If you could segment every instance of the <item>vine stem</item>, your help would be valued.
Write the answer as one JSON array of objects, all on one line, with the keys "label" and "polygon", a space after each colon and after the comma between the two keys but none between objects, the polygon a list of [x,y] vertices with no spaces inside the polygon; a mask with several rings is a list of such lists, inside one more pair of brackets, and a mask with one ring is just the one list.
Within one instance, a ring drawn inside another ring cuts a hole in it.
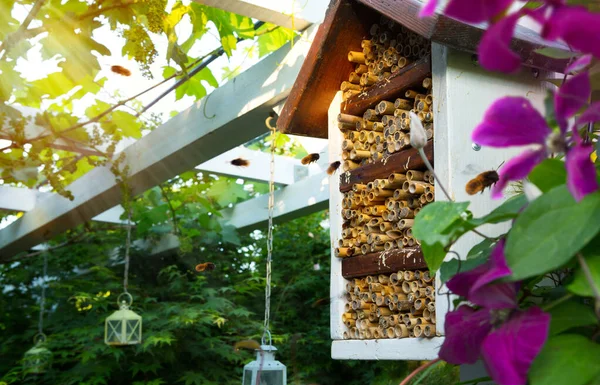
[{"label": "vine stem", "polygon": [[544,311],[547,311],[564,302],[572,298],[574,295],[570,293],[567,294],[559,298],[554,301],[549,303],[545,306],[543,308]]},{"label": "vine stem", "polygon": [[434,365],[441,361],[441,360],[442,359],[438,358],[436,359],[428,362],[422,365],[417,368],[407,377],[398,385],[408,385],[409,383],[416,375],[425,370],[433,365]]},{"label": "vine stem", "polygon": [[594,281],[591,271],[584,257],[581,253],[577,253],[577,258],[586,279],[592,290],[595,301],[595,310],[598,317],[600,317],[600,290]]},{"label": "vine stem", "polygon": [[[449,201],[453,202],[456,201],[452,198],[435,172],[433,167],[429,161],[427,157],[422,148],[418,148],[418,152],[424,163],[428,169],[432,174],[437,184],[441,189]],[[487,236],[475,229],[471,229],[475,233],[486,239],[494,239]]]}]

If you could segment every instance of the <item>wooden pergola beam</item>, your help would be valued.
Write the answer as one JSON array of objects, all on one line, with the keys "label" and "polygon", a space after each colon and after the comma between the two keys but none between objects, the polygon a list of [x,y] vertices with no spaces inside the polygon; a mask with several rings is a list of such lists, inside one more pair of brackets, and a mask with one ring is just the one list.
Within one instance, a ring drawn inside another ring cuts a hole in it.
[{"label": "wooden pergola beam", "polygon": [[[316,28],[310,27],[292,47],[288,44],[223,86],[215,90],[210,98],[205,98],[159,127],[124,150],[126,162],[129,167],[129,182],[134,194],[138,194],[226,151],[266,132],[265,120],[274,106],[289,94],[311,43]],[[120,188],[114,176],[108,167],[97,167],[67,187],[76,198],[71,202],[60,196],[52,196],[0,232],[0,262],[8,260],[18,253],[26,250],[86,221],[118,204],[121,200]]]},{"label": "wooden pergola beam", "polygon": [[328,3],[326,0],[307,0],[300,2],[293,0],[193,0],[197,3],[220,9],[262,21],[267,22],[287,28],[302,31],[307,28],[312,24],[322,22]]}]

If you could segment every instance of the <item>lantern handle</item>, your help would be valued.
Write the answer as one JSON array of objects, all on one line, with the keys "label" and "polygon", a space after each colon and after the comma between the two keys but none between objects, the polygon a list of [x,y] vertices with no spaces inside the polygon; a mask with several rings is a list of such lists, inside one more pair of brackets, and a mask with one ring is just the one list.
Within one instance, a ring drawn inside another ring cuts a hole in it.
[{"label": "lantern handle", "polygon": [[[261,345],[267,345],[271,346],[272,344],[272,337],[270,332],[268,329],[264,331],[263,334],[261,338]],[[265,337],[268,336],[268,344],[266,344]]]},{"label": "lantern handle", "polygon": [[45,334],[40,332],[41,333],[37,333],[33,338],[34,344],[38,345],[42,344],[46,342],[47,338]]},{"label": "lantern handle", "polygon": [[[119,306],[123,305],[127,307],[129,307],[132,305],[133,299],[130,293],[126,292],[122,293],[117,297],[117,303]],[[126,297],[123,299],[121,298]]]}]

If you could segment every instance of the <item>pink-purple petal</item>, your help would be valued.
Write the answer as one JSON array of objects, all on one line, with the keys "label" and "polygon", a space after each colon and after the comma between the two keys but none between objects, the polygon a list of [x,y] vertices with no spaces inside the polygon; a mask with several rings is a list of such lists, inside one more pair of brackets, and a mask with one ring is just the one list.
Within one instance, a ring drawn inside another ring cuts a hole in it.
[{"label": "pink-purple petal", "polygon": [[470,297],[470,293],[471,289],[476,283],[480,278],[480,277],[488,271],[490,267],[489,262],[479,266],[474,269],[456,274],[448,281],[446,285],[451,292],[457,295],[467,298],[467,300],[471,301]]},{"label": "pink-purple petal", "polygon": [[520,68],[521,60],[519,56],[511,50],[510,45],[516,24],[521,16],[517,13],[506,17],[489,27],[482,38],[478,47],[478,53],[479,61],[482,67],[490,71],[497,71],[507,73],[511,73],[516,71]]},{"label": "pink-purple petal", "polygon": [[576,122],[576,127],[579,127],[584,124],[593,123],[600,121],[600,102],[594,102],[579,116]]},{"label": "pink-purple petal", "polygon": [[541,350],[548,336],[550,316],[537,307],[533,307],[524,312],[513,313],[508,321],[488,335],[482,343],[482,356],[489,375],[498,385],[525,385],[527,381],[527,374],[532,363]]},{"label": "pink-purple petal", "polygon": [[502,191],[510,181],[520,180],[526,177],[536,165],[540,163],[545,157],[545,149],[538,150],[527,150],[507,162],[499,171],[499,181],[492,187],[491,192],[492,198],[497,199],[502,197]]},{"label": "pink-purple petal", "polygon": [[419,13],[419,17],[424,18],[422,17],[427,17],[431,16],[435,14],[435,10],[437,6],[438,0],[429,0],[421,9]]},{"label": "pink-purple petal", "polygon": [[589,53],[600,59],[600,14],[589,12],[585,7],[565,6],[556,6],[551,15],[546,22],[542,31],[542,37],[549,40],[554,40],[561,39],[573,49],[585,53]]},{"label": "pink-purple petal", "polygon": [[[596,174],[596,170],[590,156],[594,149],[591,144],[577,143],[574,147],[569,150],[567,154],[565,163],[567,172],[567,185],[570,192],[577,201],[582,200],[585,196],[598,190],[598,184]],[[574,135],[578,135],[576,132]]]},{"label": "pink-purple petal", "polygon": [[492,147],[502,147],[519,146],[533,144],[539,144],[544,145],[547,137],[551,132],[546,123],[544,118],[532,105],[528,99],[521,97],[505,97],[495,101],[488,109],[485,114],[483,120],[474,130],[472,134],[472,139],[475,143]]},{"label": "pink-purple petal", "polygon": [[568,79],[557,91],[554,98],[555,100],[555,110],[556,118],[563,133],[568,129],[568,119],[575,115],[584,105],[586,105],[591,94],[591,84],[589,74],[588,72],[583,72]]},{"label": "pink-purple petal", "polygon": [[444,11],[445,14],[456,19],[470,23],[478,23],[491,20],[506,10],[512,4],[514,0],[451,0]]},{"label": "pink-purple petal", "polygon": [[445,323],[445,329],[446,333],[444,341],[439,352],[439,357],[451,364],[473,364],[479,359],[482,342],[491,330],[490,313],[487,309],[474,310],[471,306],[463,305],[456,310],[446,314]]},{"label": "pink-purple petal", "polygon": [[565,70],[566,73],[571,73],[578,72],[584,69],[590,65],[592,61],[593,57],[594,56],[587,54],[589,55],[584,55],[575,60],[575,61],[568,66]]},{"label": "pink-purple petal", "polygon": [[490,260],[486,265],[487,269],[473,284],[470,290],[467,299],[473,303],[491,309],[517,308],[517,300],[516,296],[518,289],[518,284],[513,282],[501,283],[495,282],[500,279],[510,276],[512,273],[507,264],[504,254],[504,248],[505,240],[501,239],[497,244],[491,253]]}]

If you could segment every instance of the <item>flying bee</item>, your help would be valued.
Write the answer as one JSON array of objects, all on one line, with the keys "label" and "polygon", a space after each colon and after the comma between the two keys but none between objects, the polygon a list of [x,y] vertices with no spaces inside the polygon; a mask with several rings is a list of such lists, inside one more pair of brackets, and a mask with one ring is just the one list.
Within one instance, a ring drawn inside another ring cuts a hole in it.
[{"label": "flying bee", "polygon": [[[481,173],[467,183],[465,189],[469,195],[473,195],[479,192],[483,193],[485,189],[497,183],[499,179],[499,175],[496,169],[495,170],[487,171]],[[504,163],[503,161],[498,168],[499,169]]]},{"label": "flying bee", "polygon": [[327,172],[329,175],[333,175],[337,170],[340,167],[341,163],[340,161],[336,161],[332,163],[328,166]]},{"label": "flying bee", "polygon": [[198,272],[210,271],[215,269],[215,264],[211,262],[206,262],[204,263],[203,263],[196,265],[195,270]]},{"label": "flying bee", "polygon": [[315,162],[319,160],[320,156],[318,153],[313,153],[309,154],[303,158],[302,158],[301,162],[303,165],[307,165],[311,163]]},{"label": "flying bee", "polygon": [[128,69],[122,66],[118,65],[114,65],[112,66],[111,67],[111,71],[120,75],[128,77],[129,76],[131,76],[131,71]]},{"label": "flying bee", "polygon": [[242,158],[236,158],[229,162],[232,164],[232,165],[240,167],[247,167],[250,165],[250,161]]}]

